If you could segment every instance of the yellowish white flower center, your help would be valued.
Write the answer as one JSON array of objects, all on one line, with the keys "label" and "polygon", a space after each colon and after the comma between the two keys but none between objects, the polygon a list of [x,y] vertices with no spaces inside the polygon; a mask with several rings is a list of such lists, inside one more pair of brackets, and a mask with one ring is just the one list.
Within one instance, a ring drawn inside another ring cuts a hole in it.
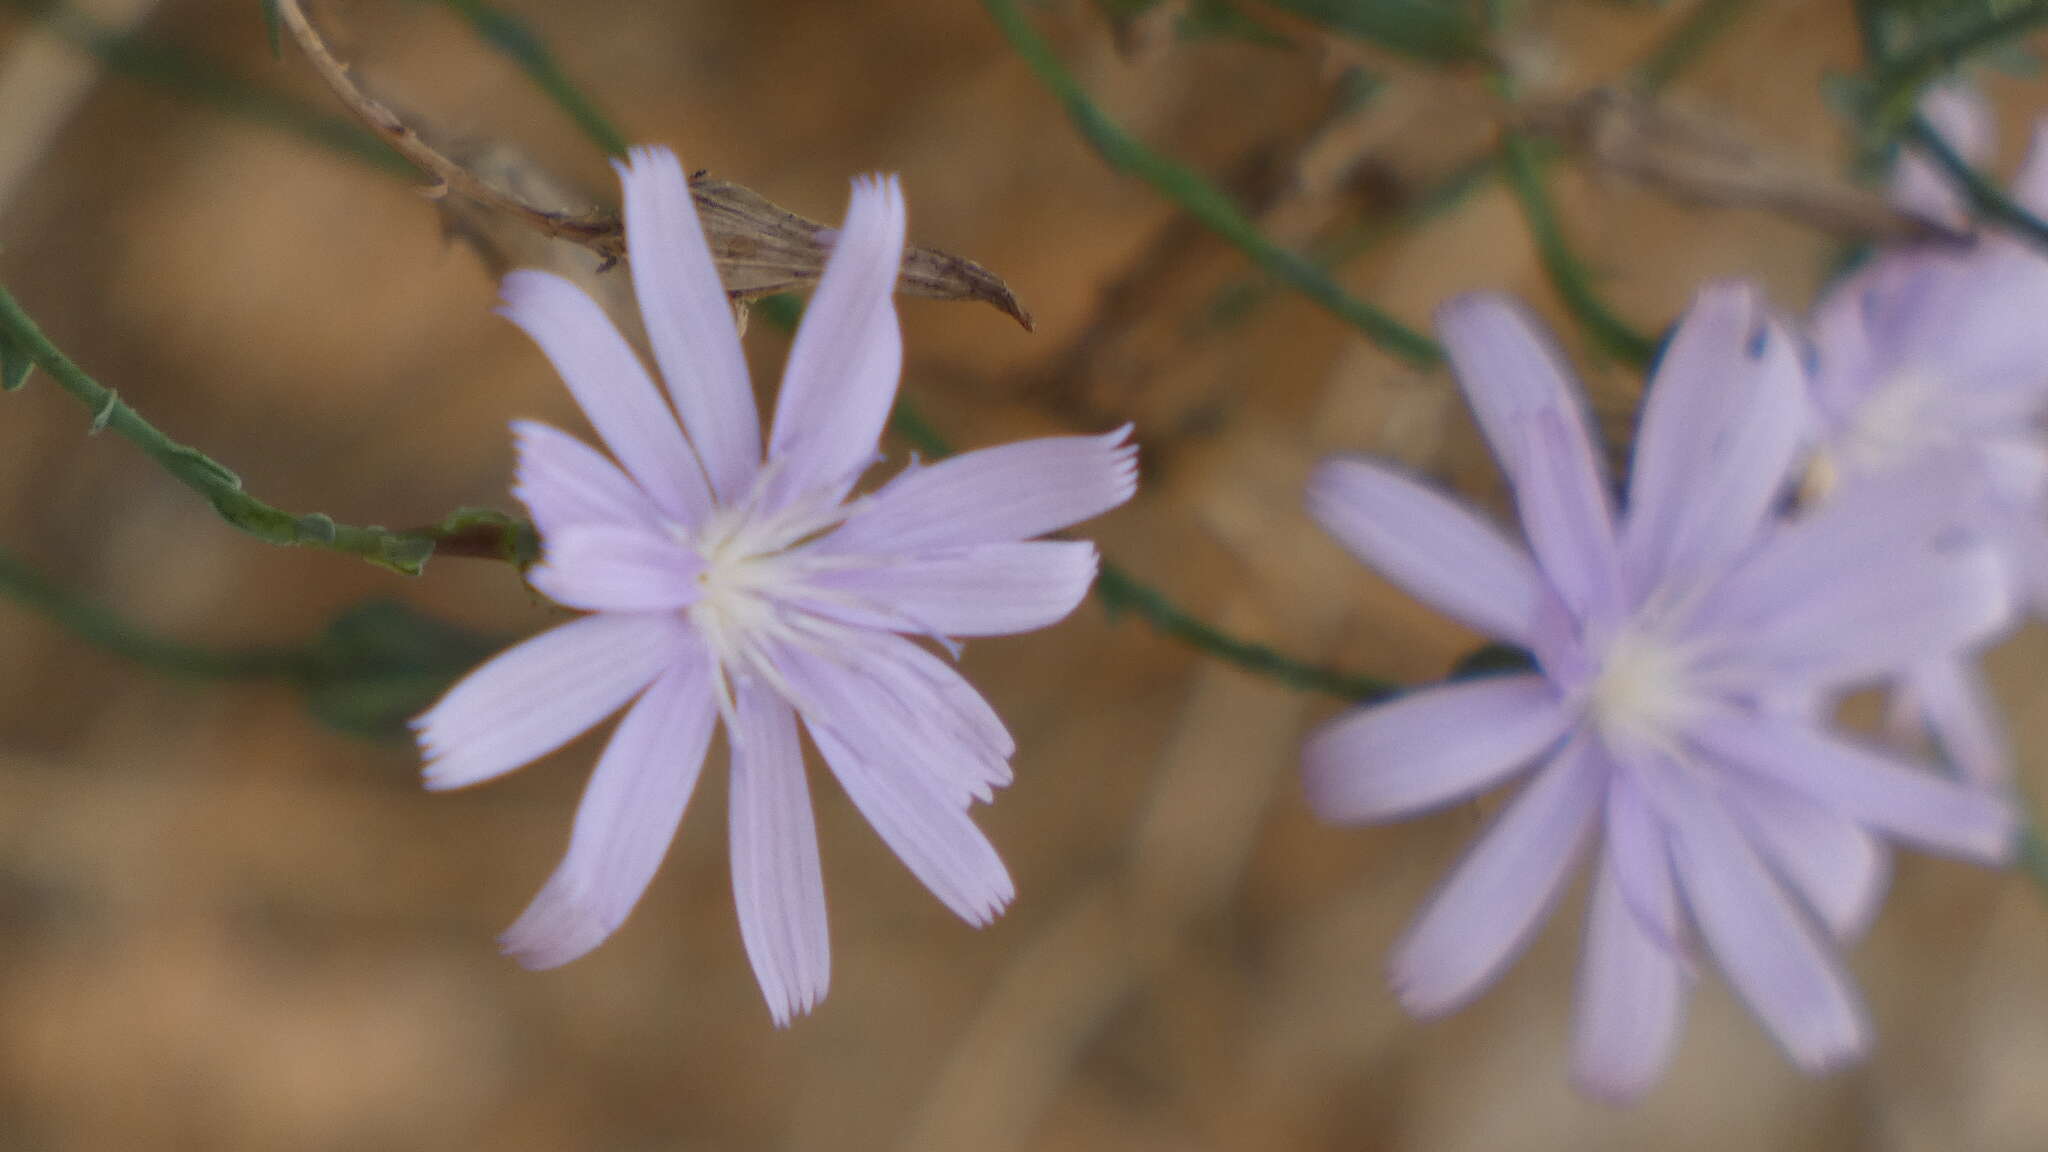
[{"label": "yellowish white flower center", "polygon": [[701,596],[686,610],[714,652],[725,665],[745,664],[758,638],[789,639],[791,634],[776,603],[802,591],[802,575],[808,568],[794,549],[844,516],[836,505],[827,511],[801,503],[773,514],[763,515],[752,500],[720,510],[692,535],[678,534],[678,538],[694,549],[704,565],[697,575]]},{"label": "yellowish white flower center", "polygon": [[1641,628],[1626,628],[1609,644],[1601,669],[1590,688],[1588,703],[1592,717],[1603,737],[1614,747],[1668,749],[1677,733],[1698,716],[1701,697],[1686,654],[1661,635]]},{"label": "yellowish white flower center", "polygon": [[1890,471],[1932,449],[1954,444],[1963,434],[1951,417],[1953,403],[1944,403],[1946,390],[1942,378],[1922,369],[1906,368],[1892,374],[1855,409],[1835,447],[1841,469],[1866,475]]}]

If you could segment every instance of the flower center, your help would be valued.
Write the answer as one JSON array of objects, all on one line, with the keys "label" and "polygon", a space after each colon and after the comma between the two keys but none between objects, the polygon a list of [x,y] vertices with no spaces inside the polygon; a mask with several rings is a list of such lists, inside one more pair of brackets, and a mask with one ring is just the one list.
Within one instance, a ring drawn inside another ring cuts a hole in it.
[{"label": "flower center", "polygon": [[763,668],[761,641],[800,642],[803,622],[787,610],[793,601],[812,594],[806,577],[834,565],[834,558],[808,554],[805,545],[843,520],[850,510],[835,499],[799,498],[768,510],[774,472],[765,468],[748,498],[717,511],[694,534],[675,528],[676,538],[696,552],[703,564],[697,576],[702,595],[685,610],[721,664],[731,668]]},{"label": "flower center", "polygon": [[1890,471],[1931,449],[1951,445],[1961,438],[1961,430],[1949,416],[1950,405],[1942,403],[1944,390],[1941,378],[1922,369],[1906,368],[1891,375],[1855,409],[1838,444],[1841,467],[1853,473],[1870,474]]},{"label": "flower center", "polygon": [[1589,710],[1600,732],[1612,747],[1668,750],[1677,733],[1697,715],[1700,696],[1687,655],[1664,637],[1639,628],[1624,628],[1610,644],[1588,694]]}]

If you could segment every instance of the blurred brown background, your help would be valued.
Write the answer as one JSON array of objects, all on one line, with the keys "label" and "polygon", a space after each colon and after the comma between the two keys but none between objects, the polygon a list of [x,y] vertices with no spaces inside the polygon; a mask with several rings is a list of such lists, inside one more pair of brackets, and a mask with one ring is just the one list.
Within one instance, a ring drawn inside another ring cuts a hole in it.
[{"label": "blurred brown background", "polygon": [[[1706,982],[1669,1079],[1633,1112],[1575,1098],[1564,1070],[1580,911],[1576,897],[1494,993],[1445,1022],[1405,1019],[1379,975],[1392,939],[1478,823],[1469,809],[1381,830],[1325,829],[1306,816],[1291,770],[1300,733],[1335,708],[1213,663],[1092,605],[1052,632],[975,643],[966,664],[1021,738],[1016,785],[979,816],[1015,872],[1022,896],[994,928],[966,929],[917,887],[823,775],[814,777],[832,910],[833,992],[814,1017],[775,1032],[744,961],[730,904],[720,772],[709,772],[667,865],[631,923],[602,950],[558,973],[526,974],[492,945],[558,859],[594,741],[476,792],[425,795],[413,753],[323,729],[285,688],[176,682],[101,654],[24,609],[0,603],[0,1149],[976,1149],[2042,1149],[2048,1133],[2048,914],[2026,880],[1908,857],[1874,935],[1854,952],[1881,1036],[1867,1066],[1821,1081],[1800,1078],[1719,984]],[[1208,320],[1210,303],[1247,265],[1088,152],[976,5],[959,1],[507,0],[626,129],[811,216],[836,220],[852,172],[901,171],[917,240],[972,256],[1005,275],[1040,318],[1035,336],[978,306],[906,302],[907,392],[961,445],[1137,419],[1152,470],[1139,500],[1091,529],[1109,555],[1217,621],[1309,657],[1411,681],[1438,676],[1475,641],[1352,564],[1297,511],[1306,468],[1328,450],[1379,451],[1497,500],[1496,480],[1445,377],[1402,368],[1303,300],[1276,296],[1234,326]],[[269,501],[354,522],[425,523],[462,504],[508,504],[509,418],[578,419],[540,355],[490,310],[493,277],[404,182],[265,127],[109,74],[15,9],[0,7],[0,278],[83,365],[173,434],[218,455]],[[484,630],[533,631],[549,620],[506,567],[448,558],[411,583],[334,554],[272,548],[239,535],[44,380],[0,403],[0,543],[164,634],[218,645],[304,636],[365,595],[389,594]],[[1290,25],[1298,49],[1161,42],[1142,26],[1124,55],[1088,5],[1062,0],[1035,13],[1104,105],[1142,137],[1231,182],[1290,243],[1386,215],[1490,144],[1494,119],[1480,77],[1370,61],[1387,86],[1358,113],[1332,118],[1333,85],[1353,50]],[[370,88],[418,114],[435,138],[610,199],[611,174],[569,123],[441,6],[369,0],[321,9]],[[1756,276],[1787,309],[1807,306],[1830,242],[1757,213],[1684,210],[1619,181],[1559,172],[1571,229],[1622,312],[1654,328],[1707,276]],[[1858,66],[1846,3],[1756,2],[1679,83],[1677,97],[1829,172],[1847,155],[1821,79]],[[1346,266],[1349,287],[1419,323],[1453,291],[1504,286],[1553,306],[1511,201],[1495,188]],[[1689,9],[1571,1],[1533,11],[1511,54],[1533,82],[1567,91],[1619,76]],[[294,50],[273,62],[252,0],[104,0],[87,11],[225,61],[235,74],[333,110]],[[2038,630],[1993,659],[2031,781],[2048,773]],[[1637,384],[1578,349],[1602,410],[1625,422]],[[1999,81],[2009,168],[2040,88]],[[787,340],[758,321],[748,341],[760,380],[773,381]],[[517,254],[588,272],[580,252]]]}]

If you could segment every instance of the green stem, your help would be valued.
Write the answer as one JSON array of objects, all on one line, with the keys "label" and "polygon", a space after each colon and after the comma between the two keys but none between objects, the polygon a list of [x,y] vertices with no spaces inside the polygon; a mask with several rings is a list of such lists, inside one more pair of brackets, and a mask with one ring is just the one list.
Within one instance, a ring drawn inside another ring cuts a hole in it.
[{"label": "green stem", "polygon": [[1143,619],[1155,629],[1204,653],[1299,690],[1317,692],[1364,704],[1386,699],[1402,690],[1390,681],[1309,664],[1286,656],[1269,647],[1234,637],[1176,606],[1163,593],[1137,580],[1116,564],[1102,562],[1094,591],[1111,615],[1126,611]]},{"label": "green stem", "polygon": [[[1355,224],[1339,235],[1316,245],[1308,255],[1317,267],[1328,271],[1358,258],[1391,237],[1455,209],[1500,176],[1501,167],[1491,152],[1458,167],[1443,179],[1391,213]],[[1221,326],[1241,320],[1274,289],[1269,278],[1254,278],[1227,285],[1214,296],[1204,322]]]},{"label": "green stem", "polygon": [[[1137,616],[1157,630],[1207,654],[1303,691],[1314,691],[1364,703],[1384,699],[1401,690],[1389,681],[1314,665],[1290,658],[1267,646],[1232,636],[1175,605],[1164,593],[1144,583],[1106,559],[1101,564],[1093,592],[1112,616],[1125,612]],[[892,430],[933,459],[952,454],[952,446],[906,401],[898,400],[892,413]]]},{"label": "green stem", "polygon": [[1922,87],[1982,52],[1996,48],[2016,37],[2048,22],[2048,0],[2033,0],[1969,26],[1942,31],[1926,38],[1899,55],[1890,57],[1874,5],[1868,0],[1858,5],[1866,53],[1872,66],[1868,107],[1881,124],[1901,124],[1913,115]]},{"label": "green stem", "polygon": [[1412,364],[1425,367],[1441,363],[1443,351],[1433,340],[1387,313],[1348,294],[1312,261],[1269,240],[1223,192],[1196,172],[1145,147],[1123,131],[1099,109],[1012,0],[982,0],[1008,41],[1042,82],[1059,98],[1079,132],[1111,167],[1136,176],[1247,255],[1262,268],[1349,323],[1384,350]]},{"label": "green stem", "polygon": [[405,574],[417,574],[436,545],[432,533],[397,533],[380,528],[338,524],[323,514],[294,515],[245,493],[236,474],[195,449],[172,440],[62,353],[47,337],[7,291],[0,286],[0,332],[15,354],[26,356],[92,413],[91,431],[109,429],[138,446],[175,478],[204,497],[229,524],[271,544],[312,546],[353,555]]},{"label": "green stem", "polygon": [[40,612],[82,638],[114,654],[169,675],[201,679],[228,680],[287,678],[296,673],[304,657],[298,649],[267,647],[222,650],[202,648],[156,637],[140,630],[99,606],[59,589],[6,550],[0,548],[0,595]]},{"label": "green stem", "polygon": [[437,0],[466,19],[485,42],[511,61],[577,125],[590,142],[609,155],[623,156],[629,147],[626,137],[564,73],[542,41],[516,17],[480,0]]},{"label": "green stem", "polygon": [[1611,311],[1593,287],[1589,273],[1572,252],[1545,187],[1540,169],[1541,162],[1535,141],[1522,132],[1511,129],[1504,135],[1502,161],[1507,179],[1517,199],[1549,279],[1575,317],[1592,338],[1612,356],[1638,367],[1648,364],[1656,352],[1657,341],[1641,334]]},{"label": "green stem", "polygon": [[1946,172],[1964,191],[1979,214],[2025,237],[2038,246],[2048,249],[2048,223],[2015,201],[1970,164],[1922,117],[1915,115],[1906,127],[1906,140]]},{"label": "green stem", "polygon": [[182,98],[289,132],[393,175],[413,177],[417,170],[373,134],[351,122],[314,111],[285,96],[233,78],[222,64],[154,40],[146,34],[117,32],[68,7],[29,0],[0,0],[12,7],[39,15],[45,27],[93,58],[115,75],[155,85]]},{"label": "green stem", "polygon": [[1634,70],[1635,85],[1645,93],[1653,94],[1669,85],[1678,75],[1695,62],[1710,44],[1731,26],[1750,0],[1700,0],[1692,11],[1662,43]]}]

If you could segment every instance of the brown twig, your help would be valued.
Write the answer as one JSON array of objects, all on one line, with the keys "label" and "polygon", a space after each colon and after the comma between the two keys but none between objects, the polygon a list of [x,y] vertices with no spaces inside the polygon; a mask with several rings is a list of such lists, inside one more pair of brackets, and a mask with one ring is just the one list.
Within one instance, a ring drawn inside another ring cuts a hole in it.
[{"label": "brown twig", "polygon": [[610,266],[625,255],[623,228],[616,215],[597,209],[581,213],[565,213],[539,208],[491,184],[429,144],[389,107],[366,93],[352,78],[349,65],[338,58],[309,18],[299,0],[275,0],[280,19],[331,90],[355,116],[393,148],[437,182],[429,194],[437,197],[451,191],[515,218],[546,235],[589,247]]},{"label": "brown twig", "polygon": [[[573,213],[543,207],[487,179],[429,143],[391,108],[365,92],[306,14],[301,0],[276,0],[280,19],[335,95],[362,122],[434,182],[429,195],[456,194],[552,238],[563,239],[592,250],[608,268],[626,257],[624,230],[619,215],[598,207]],[[808,287],[820,276],[830,247],[819,239],[826,226],[786,210],[744,186],[698,173],[691,175],[692,192],[709,244],[730,297],[747,300]],[[998,308],[1028,330],[1035,327],[1032,317],[1000,278],[974,261],[934,249],[908,246],[897,288],[906,295],[945,300],[977,300]]]},{"label": "brown twig", "polygon": [[1571,99],[1547,103],[1528,102],[1522,127],[1565,144],[1602,169],[1618,173],[1683,202],[1714,207],[1750,208],[1770,212],[1847,239],[1904,242],[1929,240],[1959,242],[1967,237],[1897,208],[1878,193],[1814,171],[1746,140],[1714,120],[1632,90],[1596,87]]}]

